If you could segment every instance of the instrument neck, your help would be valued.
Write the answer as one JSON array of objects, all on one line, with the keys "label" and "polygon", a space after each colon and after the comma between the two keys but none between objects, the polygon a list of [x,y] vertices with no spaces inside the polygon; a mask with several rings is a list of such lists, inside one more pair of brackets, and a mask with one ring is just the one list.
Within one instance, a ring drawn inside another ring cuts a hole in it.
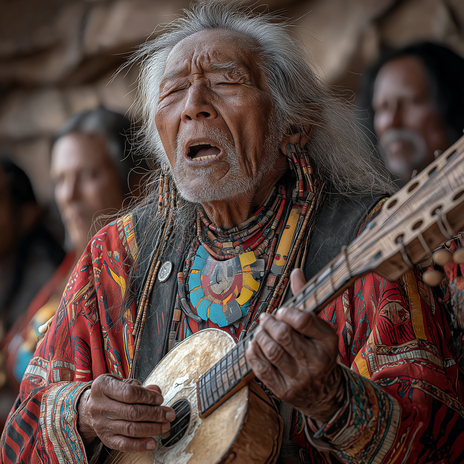
[{"label": "instrument neck", "polygon": [[[198,392],[201,417],[205,417],[240,388],[254,377],[252,370],[246,359],[246,351],[254,336],[254,328],[242,340],[200,378],[198,384]],[[344,291],[354,280],[351,274],[347,249],[343,249],[342,253],[323,270],[320,274],[310,281],[295,295],[287,301],[284,305],[297,307],[304,311],[319,311],[330,299]]]}]

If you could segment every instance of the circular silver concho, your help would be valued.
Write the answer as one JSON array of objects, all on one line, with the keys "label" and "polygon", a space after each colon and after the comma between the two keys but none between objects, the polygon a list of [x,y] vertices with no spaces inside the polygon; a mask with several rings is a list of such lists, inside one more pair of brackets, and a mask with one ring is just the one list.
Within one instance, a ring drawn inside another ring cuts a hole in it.
[{"label": "circular silver concho", "polygon": [[164,282],[168,279],[171,274],[173,266],[171,261],[166,261],[161,267],[158,274],[158,278],[160,282]]}]

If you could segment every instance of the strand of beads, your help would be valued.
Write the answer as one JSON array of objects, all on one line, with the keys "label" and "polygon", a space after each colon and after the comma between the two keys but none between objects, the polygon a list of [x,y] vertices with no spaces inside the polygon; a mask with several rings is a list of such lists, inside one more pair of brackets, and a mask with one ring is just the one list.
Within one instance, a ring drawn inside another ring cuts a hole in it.
[{"label": "strand of beads", "polygon": [[166,217],[157,247],[154,251],[147,277],[137,310],[137,315],[133,330],[133,334],[135,338],[135,352],[138,352],[141,340],[141,333],[146,320],[150,297],[161,265],[161,259],[174,229],[174,218],[177,205],[177,193],[175,188],[170,182],[163,168],[161,172],[159,184],[159,194],[158,215]]}]

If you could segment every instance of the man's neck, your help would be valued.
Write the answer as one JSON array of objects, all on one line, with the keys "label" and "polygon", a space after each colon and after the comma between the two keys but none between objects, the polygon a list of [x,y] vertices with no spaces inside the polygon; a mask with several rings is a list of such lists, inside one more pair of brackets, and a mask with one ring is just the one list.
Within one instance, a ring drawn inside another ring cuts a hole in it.
[{"label": "man's neck", "polygon": [[216,201],[201,203],[208,218],[219,228],[227,230],[244,222],[258,209],[262,206],[279,180],[287,171],[288,165],[285,159],[285,164],[275,169],[266,176],[263,179],[259,186],[255,189],[244,194],[228,200]]}]

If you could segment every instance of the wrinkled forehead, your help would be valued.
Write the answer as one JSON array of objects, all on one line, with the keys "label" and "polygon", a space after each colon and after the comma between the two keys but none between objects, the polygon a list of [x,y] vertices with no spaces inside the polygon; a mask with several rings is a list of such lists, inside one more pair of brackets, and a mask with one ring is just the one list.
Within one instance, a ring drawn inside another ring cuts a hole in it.
[{"label": "wrinkled forehead", "polygon": [[216,69],[225,63],[248,72],[257,80],[261,81],[263,74],[261,70],[261,61],[257,41],[248,35],[239,32],[223,29],[211,29],[195,33],[184,39],[173,48],[168,56],[163,73],[163,79],[177,74],[184,75],[203,70]]},{"label": "wrinkled forehead", "polygon": [[430,95],[430,87],[426,73],[426,70],[421,60],[417,57],[413,55],[404,55],[389,61],[384,64],[380,69],[375,80],[373,98],[373,102],[376,103],[380,100],[385,99],[392,98],[406,93],[420,96]]}]

